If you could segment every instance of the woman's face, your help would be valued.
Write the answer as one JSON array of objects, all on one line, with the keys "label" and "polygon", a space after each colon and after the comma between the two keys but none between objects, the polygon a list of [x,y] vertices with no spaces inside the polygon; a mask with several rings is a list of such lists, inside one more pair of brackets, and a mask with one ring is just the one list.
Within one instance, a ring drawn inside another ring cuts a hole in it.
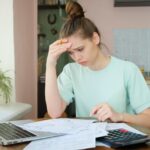
[{"label": "woman's face", "polygon": [[78,35],[74,35],[68,38],[68,42],[71,43],[71,47],[68,51],[69,54],[74,61],[84,66],[88,66],[89,67],[93,65],[94,65],[94,64],[97,59],[99,55],[99,51],[100,52],[98,44],[99,44],[99,37],[95,32],[92,39],[84,39],[82,38]]}]

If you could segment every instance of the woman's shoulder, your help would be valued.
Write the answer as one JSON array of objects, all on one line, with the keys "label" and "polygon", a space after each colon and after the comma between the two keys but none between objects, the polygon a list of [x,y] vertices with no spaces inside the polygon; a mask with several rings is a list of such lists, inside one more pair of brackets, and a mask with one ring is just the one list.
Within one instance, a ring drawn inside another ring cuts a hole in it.
[{"label": "woman's shoulder", "polygon": [[120,70],[122,71],[124,80],[126,85],[130,82],[128,81],[135,80],[137,77],[139,81],[140,78],[141,80],[142,75],[138,66],[133,62],[127,60],[123,60],[118,58],[114,58],[116,62],[117,65],[120,66]]},{"label": "woman's shoulder", "polygon": [[114,58],[116,62],[118,65],[119,67],[120,65],[120,71],[121,69],[124,77],[125,83],[128,83],[129,80],[132,79],[134,80],[136,75],[136,77],[139,77],[141,78],[142,75],[140,70],[138,66],[133,62],[127,60],[123,60],[118,58]]},{"label": "woman's shoulder", "polygon": [[130,70],[135,70],[139,69],[137,65],[133,62],[126,60],[121,59],[113,56],[113,59],[116,64],[119,64],[117,65],[127,70],[132,71]]}]

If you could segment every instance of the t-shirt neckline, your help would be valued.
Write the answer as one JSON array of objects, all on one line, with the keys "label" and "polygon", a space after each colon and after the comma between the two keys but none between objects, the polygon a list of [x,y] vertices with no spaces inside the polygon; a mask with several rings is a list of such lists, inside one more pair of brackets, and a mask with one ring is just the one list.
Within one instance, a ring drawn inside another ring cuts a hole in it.
[{"label": "t-shirt neckline", "polygon": [[114,57],[112,56],[110,56],[110,62],[106,65],[108,66],[106,66],[102,69],[97,70],[93,70],[88,67],[86,67],[87,70],[94,73],[98,72],[102,72],[107,70],[108,69],[109,69],[113,62]]}]

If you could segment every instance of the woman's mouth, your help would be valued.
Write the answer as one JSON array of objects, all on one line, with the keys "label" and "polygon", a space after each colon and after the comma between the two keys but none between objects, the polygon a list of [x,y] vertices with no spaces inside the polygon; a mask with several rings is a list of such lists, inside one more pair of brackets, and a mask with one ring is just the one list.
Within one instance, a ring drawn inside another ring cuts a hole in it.
[{"label": "woman's mouth", "polygon": [[79,62],[79,64],[84,65],[88,62],[86,61],[83,61]]}]

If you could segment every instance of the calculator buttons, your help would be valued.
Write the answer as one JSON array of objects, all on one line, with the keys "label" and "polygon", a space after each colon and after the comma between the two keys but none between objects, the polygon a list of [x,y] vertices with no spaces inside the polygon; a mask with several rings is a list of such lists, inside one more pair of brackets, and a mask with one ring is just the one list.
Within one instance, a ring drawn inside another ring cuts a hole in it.
[{"label": "calculator buttons", "polygon": [[115,148],[129,145],[141,143],[148,142],[146,141],[150,140],[150,136],[149,138],[147,135],[138,134],[121,128],[122,129],[110,130],[108,134],[108,135],[102,138],[97,138],[97,140],[106,144],[110,145],[110,146]]}]

